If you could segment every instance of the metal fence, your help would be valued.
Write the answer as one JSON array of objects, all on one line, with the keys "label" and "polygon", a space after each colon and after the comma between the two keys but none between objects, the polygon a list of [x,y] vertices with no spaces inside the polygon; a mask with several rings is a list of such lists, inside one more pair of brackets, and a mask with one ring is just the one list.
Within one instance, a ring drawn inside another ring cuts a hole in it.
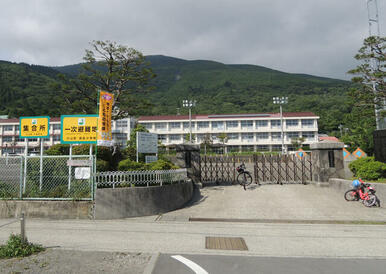
[{"label": "metal fence", "polygon": [[172,184],[187,181],[187,169],[176,169],[174,170],[153,170],[131,171],[104,172],[96,173],[95,176],[95,181],[97,188],[110,188],[130,186],[161,186],[167,184]]},{"label": "metal fence", "polygon": [[[48,199],[52,200],[56,199],[67,200],[92,200],[94,193],[93,175],[95,171],[95,157],[90,158],[88,155],[73,155],[71,159],[73,163],[69,162],[70,156],[43,156],[42,158],[35,156],[0,157],[0,198],[17,199]],[[89,164],[76,166],[77,160],[81,160]]]}]

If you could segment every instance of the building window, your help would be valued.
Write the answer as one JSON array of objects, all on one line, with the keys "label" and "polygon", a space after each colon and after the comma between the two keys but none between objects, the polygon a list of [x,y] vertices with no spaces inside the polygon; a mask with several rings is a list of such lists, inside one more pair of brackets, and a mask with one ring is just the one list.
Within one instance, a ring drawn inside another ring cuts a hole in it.
[{"label": "building window", "polygon": [[24,142],[25,139],[24,138],[16,137],[15,138],[15,142],[17,143]]},{"label": "building window", "polygon": [[230,152],[239,152],[239,146],[227,146],[227,151]]},{"label": "building window", "polygon": [[253,127],[253,121],[249,120],[245,120],[247,121],[241,121],[241,128],[244,129],[252,129]]},{"label": "building window", "polygon": [[61,125],[59,124],[53,124],[53,130],[61,130]]},{"label": "building window", "polygon": [[282,147],[281,145],[272,145],[272,151],[281,151]]},{"label": "building window", "polygon": [[306,140],[314,140],[315,136],[315,133],[313,132],[302,132],[302,137],[306,138]]},{"label": "building window", "polygon": [[11,136],[3,136],[2,140],[4,141],[2,142],[12,142],[13,141],[13,137]]},{"label": "building window", "polygon": [[181,141],[181,135],[177,134],[172,134],[170,135],[169,136],[169,140],[172,141]]},{"label": "building window", "polygon": [[[143,124],[144,126],[147,130],[151,130],[153,126],[153,124],[151,123],[147,123]],[[127,129],[127,124],[126,127]],[[118,128],[118,125],[117,126]]]},{"label": "building window", "polygon": [[281,126],[281,121],[279,120],[271,120],[271,128],[280,128]]},{"label": "building window", "polygon": [[13,131],[13,126],[11,125],[5,125],[4,124],[3,129],[4,132],[9,131]]},{"label": "building window", "polygon": [[158,135],[158,140],[162,142],[166,142],[166,138],[167,140],[166,135],[162,134],[161,134]]},{"label": "building window", "polygon": [[302,119],[301,122],[302,127],[305,128],[312,128],[314,125],[314,120],[312,119]]},{"label": "building window", "polygon": [[254,137],[253,133],[243,133],[241,134],[242,140],[242,141],[251,142],[253,142]]},{"label": "building window", "polygon": [[38,142],[38,139],[36,138],[29,138],[28,141],[31,142]]},{"label": "building window", "polygon": [[245,146],[241,146],[241,150],[244,152],[253,152],[254,150],[254,146],[252,145],[243,145]]},{"label": "building window", "polygon": [[266,120],[257,120],[256,123],[256,128],[263,127],[267,127],[268,125],[268,121]]},{"label": "building window", "polygon": [[281,140],[281,133],[279,132],[272,132],[271,135],[272,140]]},{"label": "building window", "polygon": [[[190,129],[189,124],[189,122],[183,122],[183,128],[186,129]],[[191,122],[191,125],[192,129],[196,127],[195,126],[194,122]]]},{"label": "building window", "polygon": [[[128,121],[124,119],[120,120],[117,120],[116,123],[116,127],[121,128],[127,128],[128,126]],[[145,124],[146,129],[147,128],[146,125],[148,124]]]},{"label": "building window", "polygon": [[239,134],[237,133],[227,133],[228,140],[238,140],[239,138]]},{"label": "building window", "polygon": [[298,126],[299,122],[299,120],[295,119],[289,119],[291,120],[286,120],[286,126],[289,127],[294,127]]},{"label": "building window", "polygon": [[257,133],[257,139],[268,139],[269,137],[269,136],[267,132],[263,132],[261,133]]},{"label": "building window", "polygon": [[269,146],[267,145],[257,145],[257,151],[268,151],[269,150]]},{"label": "building window", "polygon": [[287,132],[287,137],[288,139],[297,138],[299,137],[299,132]]},{"label": "building window", "polygon": [[238,121],[227,121],[226,124],[227,129],[237,128],[238,126]]},{"label": "building window", "polygon": [[155,123],[155,126],[156,130],[166,130],[166,123]]},{"label": "building window", "polygon": [[224,130],[224,122],[220,121],[213,121],[212,124],[212,129],[215,130]]},{"label": "building window", "polygon": [[20,126],[19,125],[15,125],[15,131],[19,131],[20,130]]},{"label": "building window", "polygon": [[59,135],[53,135],[53,141],[56,142],[60,141],[61,140],[61,136]]},{"label": "building window", "polygon": [[198,129],[209,128],[209,122],[197,122]]},{"label": "building window", "polygon": [[179,122],[170,122],[169,125],[170,129],[180,129],[181,127],[181,123]]}]

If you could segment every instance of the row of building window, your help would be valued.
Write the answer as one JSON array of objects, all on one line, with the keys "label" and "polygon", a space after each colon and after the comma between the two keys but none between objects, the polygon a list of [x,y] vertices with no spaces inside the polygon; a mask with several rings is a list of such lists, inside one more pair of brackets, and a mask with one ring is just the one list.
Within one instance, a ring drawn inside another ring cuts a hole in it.
[{"label": "row of building window", "polygon": [[[2,140],[3,144],[5,142],[14,142],[18,143],[20,142],[24,142],[25,139],[23,138],[15,137],[15,138],[12,136],[2,136],[1,140]],[[60,135],[53,135],[53,141],[60,141]],[[28,141],[31,142],[36,142],[39,140],[36,138],[29,138]],[[45,142],[49,142],[51,140],[48,138],[43,138],[44,143]]]},{"label": "row of building window", "polygon": [[[19,131],[20,128],[19,125],[3,125],[2,128],[3,132],[8,132]],[[59,124],[52,124],[54,125],[50,125],[50,129],[53,130],[59,130],[61,129],[61,125]]]},{"label": "row of building window", "polygon": [[[266,132],[260,133],[226,133],[226,140],[237,140],[241,137],[242,140],[253,140],[256,135],[256,139],[269,139],[270,137],[274,140],[281,140],[281,132],[274,132],[270,133]],[[172,134],[168,135],[162,134],[158,134],[158,139],[161,141],[166,141],[169,135],[169,141],[181,141],[184,135],[178,134]],[[219,140],[218,135],[214,134],[197,134],[196,137],[197,141],[200,142],[209,137],[213,140]],[[300,137],[300,132],[286,132],[284,136],[288,139]],[[307,139],[312,139],[316,136],[314,132],[301,132],[301,136]]]},{"label": "row of building window", "polygon": [[[249,120],[244,120],[240,121],[211,121],[212,129],[224,130],[225,129],[231,129],[238,128],[240,124],[242,128],[253,128],[268,127],[269,121],[267,120],[255,120],[257,121]],[[303,127],[314,127],[314,119],[303,119],[299,120],[295,119],[289,119],[284,121],[287,127],[295,127],[299,126],[299,124]],[[185,129],[189,129],[189,122],[169,122],[169,129],[181,129],[181,125]],[[192,128],[207,129],[211,126],[209,121],[201,121],[199,122],[191,122]],[[156,130],[167,130],[167,122],[161,122],[159,123],[154,123]],[[281,127],[281,120],[271,120],[270,123],[273,128],[277,127]],[[149,130],[153,129],[153,123],[142,123]]]}]

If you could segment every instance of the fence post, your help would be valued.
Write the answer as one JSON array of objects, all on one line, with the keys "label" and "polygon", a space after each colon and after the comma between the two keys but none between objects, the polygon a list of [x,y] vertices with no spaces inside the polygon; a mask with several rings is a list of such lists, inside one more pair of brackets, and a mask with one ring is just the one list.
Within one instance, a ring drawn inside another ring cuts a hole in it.
[{"label": "fence post", "polygon": [[20,179],[19,194],[19,198],[22,199],[23,191],[23,180],[24,182],[23,177],[23,158],[24,157],[20,156]]},{"label": "fence post", "polygon": [[23,244],[26,243],[25,227],[25,215],[23,211],[21,214],[20,222],[21,226],[21,239]]}]

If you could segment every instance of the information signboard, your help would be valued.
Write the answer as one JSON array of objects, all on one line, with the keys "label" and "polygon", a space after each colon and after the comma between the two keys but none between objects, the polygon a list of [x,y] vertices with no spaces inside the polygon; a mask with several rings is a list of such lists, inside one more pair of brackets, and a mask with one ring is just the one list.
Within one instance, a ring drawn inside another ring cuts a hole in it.
[{"label": "information signboard", "polygon": [[49,138],[49,123],[50,117],[46,116],[38,116],[34,117],[20,117],[19,124],[20,131],[19,136],[21,138]]},{"label": "information signboard", "polygon": [[141,132],[137,132],[136,136],[137,138],[137,152],[140,153],[158,153],[158,135],[154,133]]},{"label": "information signboard", "polygon": [[157,156],[150,155],[146,155],[145,158],[145,163],[149,163],[156,162],[158,160],[157,157]]},{"label": "information signboard", "polygon": [[114,94],[103,91],[100,91],[99,106],[98,135],[97,142],[98,146],[113,146],[112,134],[111,123],[112,113],[112,109],[114,101]]},{"label": "information signboard", "polygon": [[98,115],[61,115],[61,144],[79,144],[81,143],[94,144],[97,142],[97,135]]}]

